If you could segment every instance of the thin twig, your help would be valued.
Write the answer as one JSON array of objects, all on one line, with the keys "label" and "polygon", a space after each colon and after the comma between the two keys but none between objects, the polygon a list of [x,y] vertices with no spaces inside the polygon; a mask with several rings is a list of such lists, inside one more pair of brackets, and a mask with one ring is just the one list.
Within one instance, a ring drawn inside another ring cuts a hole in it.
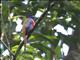
[{"label": "thin twig", "polygon": [[1,40],[2,44],[7,48],[10,53],[10,54],[14,56],[14,55],[5,43]]},{"label": "thin twig", "polygon": [[8,47],[4,42],[3,40],[4,34],[5,33],[2,33],[0,41],[1,41],[3,45],[7,48],[11,55],[12,53],[13,57],[14,55]]}]

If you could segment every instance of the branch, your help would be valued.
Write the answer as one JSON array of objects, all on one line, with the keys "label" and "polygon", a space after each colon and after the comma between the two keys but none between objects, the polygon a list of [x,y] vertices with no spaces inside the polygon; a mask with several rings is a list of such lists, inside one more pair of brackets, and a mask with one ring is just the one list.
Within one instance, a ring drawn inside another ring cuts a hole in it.
[{"label": "branch", "polygon": [[[34,30],[38,25],[42,19],[47,13],[48,10],[46,10],[41,16],[38,20],[34,27],[35,28],[30,31],[28,36],[27,39],[29,38]],[[17,50],[14,56],[16,57],[22,47],[24,43],[25,42],[21,41]],[[14,58],[13,60],[15,60]]]},{"label": "branch", "polygon": [[10,54],[14,56],[14,55],[8,47],[4,42],[3,40],[4,34],[3,32],[1,35],[1,36],[0,40],[5,47],[7,48],[10,53]]},{"label": "branch", "polygon": [[0,40],[5,47],[7,48],[10,53],[10,54],[14,56],[14,55],[5,43],[1,40]]},{"label": "branch", "polygon": [[[35,28],[36,28],[43,18],[47,13],[49,11],[50,3],[51,3],[50,0],[49,1],[48,8],[47,8],[38,20],[35,25],[33,29],[30,31],[28,36],[27,39],[30,37]],[[16,60],[16,57],[22,47],[24,43],[22,40],[19,45],[15,54],[13,60]],[[54,5],[55,5],[55,4],[54,3]]]}]

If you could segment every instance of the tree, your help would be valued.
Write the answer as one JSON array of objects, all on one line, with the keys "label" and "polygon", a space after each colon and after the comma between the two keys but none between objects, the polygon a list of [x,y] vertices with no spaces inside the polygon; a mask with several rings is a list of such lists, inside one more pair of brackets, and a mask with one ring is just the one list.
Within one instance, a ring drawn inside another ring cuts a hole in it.
[{"label": "tree", "polygon": [[[39,0],[33,1],[35,0],[29,0],[27,4],[22,3],[22,1],[20,0],[21,1],[15,0],[11,0],[7,1],[3,1],[1,2],[2,6],[1,5],[2,9],[2,13],[1,16],[2,14],[1,25],[1,34],[4,33],[4,37],[3,42],[5,42],[8,47],[6,47],[11,49],[7,49],[14,52],[17,54],[13,54],[11,51],[12,56],[18,57],[15,59],[19,60],[19,56],[20,58],[25,60],[25,58],[29,60],[34,60],[35,57],[39,57],[42,60],[53,60],[53,58],[58,59],[62,58],[61,57],[61,53],[60,51],[62,47],[60,46],[58,46],[59,41],[62,39],[64,43],[65,43],[70,47],[69,52],[69,53],[65,58],[64,56],[64,60],[69,60],[73,59],[73,60],[78,60],[80,59],[79,57],[76,59],[76,56],[74,55],[78,55],[79,56],[80,52],[79,45],[80,45],[79,41],[80,37],[79,39],[80,34],[79,30],[80,24],[79,26],[80,20],[79,22],[80,14],[80,4],[79,4],[80,2],[78,1],[72,0],[74,1],[51,1],[53,0],[47,1]],[[34,28],[30,33],[29,37],[30,41],[30,45],[28,45],[27,49],[27,54],[22,54],[23,50],[21,49],[23,45],[23,43],[21,43],[20,42],[20,36],[19,32],[15,34],[11,34],[14,32],[15,32],[16,22],[13,22],[16,20],[17,21],[18,16],[23,16],[23,21],[25,20],[25,16],[28,14],[32,14],[34,17],[36,23],[35,30]],[[72,35],[65,35],[60,32],[56,31],[52,29],[58,24],[59,24],[65,27],[64,28],[67,32],[67,30],[69,27],[73,29],[74,31]],[[37,11],[41,11],[43,13],[41,17],[36,18],[35,15]],[[9,15],[10,13],[14,13],[14,14],[11,18]],[[53,35],[57,32],[58,34],[58,36]],[[16,53],[16,47],[17,49],[19,45],[19,48]],[[17,53],[19,52],[19,49],[21,53]],[[47,7],[47,11],[46,9]],[[34,30],[34,32],[32,31]],[[20,43],[20,45],[18,44]]]}]

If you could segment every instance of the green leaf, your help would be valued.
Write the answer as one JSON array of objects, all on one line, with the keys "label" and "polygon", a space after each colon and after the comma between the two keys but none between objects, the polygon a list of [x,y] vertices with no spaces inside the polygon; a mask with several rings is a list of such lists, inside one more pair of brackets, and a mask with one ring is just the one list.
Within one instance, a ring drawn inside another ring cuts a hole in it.
[{"label": "green leaf", "polygon": [[61,57],[61,47],[57,46],[55,49],[56,56],[59,60]]}]

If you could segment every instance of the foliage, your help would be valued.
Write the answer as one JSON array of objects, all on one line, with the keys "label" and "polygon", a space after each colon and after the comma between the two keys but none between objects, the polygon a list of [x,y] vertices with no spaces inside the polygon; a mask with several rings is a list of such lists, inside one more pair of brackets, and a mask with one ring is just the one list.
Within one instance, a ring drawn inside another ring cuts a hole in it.
[{"label": "foliage", "polygon": [[[27,53],[26,54],[22,53],[24,52],[23,47],[22,48],[19,53],[16,59],[19,60],[23,60],[21,59],[26,60],[24,59],[30,60],[34,60],[35,57],[39,57],[40,59],[41,60],[53,60],[53,56],[54,57],[57,59],[61,59],[61,51],[60,51],[62,47],[61,45],[59,48],[58,43],[61,39],[65,43],[70,47],[70,51],[69,52],[75,51],[76,52],[80,52],[79,45],[80,47],[80,27],[79,29],[80,25],[80,1],[74,1],[76,0],[69,1],[63,0],[65,1],[57,1],[57,3],[53,6],[50,8],[48,12],[44,18],[42,18],[42,20],[35,29],[29,38],[29,43],[27,44],[29,44],[26,49],[27,49]],[[2,4],[2,14],[1,13],[2,17],[2,18],[0,22],[1,22],[1,31],[0,33],[4,33],[4,39],[3,39],[4,41],[7,45],[9,47],[8,43],[9,42],[10,43],[10,47],[12,52],[15,53],[17,49],[20,42],[21,32],[16,32],[15,29],[17,25],[16,22],[19,16],[22,16],[23,18],[22,22],[23,20],[24,22],[26,18],[25,18],[28,14],[32,14],[32,15],[34,18],[35,22],[37,22],[39,18],[40,17],[35,17],[35,15],[37,11],[41,11],[43,14],[44,12],[45,11],[47,7],[49,2],[46,0],[47,1],[39,0],[29,0],[27,4],[22,3],[22,0],[18,1],[20,0],[10,0],[8,1],[2,1],[2,3],[1,2],[0,4]],[[64,26],[65,30],[67,30],[69,26],[70,27],[73,29],[74,29],[74,31],[72,35],[67,35],[67,36],[52,29],[53,28],[58,24],[62,24],[60,25]],[[58,36],[55,36],[54,33],[57,32],[58,34]],[[11,13],[15,14],[11,17],[12,16],[9,16]],[[71,21],[69,21],[66,19],[71,18]],[[43,53],[45,53],[45,56],[42,56]],[[52,1],[52,4],[56,2],[54,1]],[[66,60],[68,59],[65,57],[63,58]],[[61,19],[59,18],[62,17]],[[8,42],[6,41],[8,40]],[[67,57],[69,58],[71,57]],[[5,38],[6,37],[8,38]],[[51,46],[48,46],[49,45]]]}]

